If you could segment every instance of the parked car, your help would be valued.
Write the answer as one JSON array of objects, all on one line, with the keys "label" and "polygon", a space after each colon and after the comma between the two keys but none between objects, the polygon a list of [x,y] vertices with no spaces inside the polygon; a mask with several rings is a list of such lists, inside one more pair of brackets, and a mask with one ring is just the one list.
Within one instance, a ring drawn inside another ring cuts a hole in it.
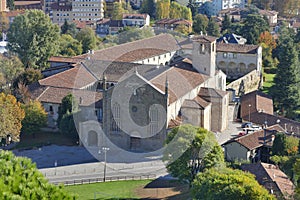
[{"label": "parked car", "polygon": [[242,128],[252,128],[253,124],[250,122],[246,122],[242,124],[241,127]]}]

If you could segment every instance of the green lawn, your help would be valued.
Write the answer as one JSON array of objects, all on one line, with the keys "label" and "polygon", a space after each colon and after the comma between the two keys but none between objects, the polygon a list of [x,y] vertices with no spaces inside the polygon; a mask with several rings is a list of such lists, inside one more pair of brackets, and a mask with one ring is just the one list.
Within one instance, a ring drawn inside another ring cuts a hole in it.
[{"label": "green lawn", "polygon": [[96,199],[138,199],[138,198],[135,194],[135,189],[139,187],[143,187],[152,181],[153,180],[137,180],[135,181],[118,181],[102,183],[89,184],[70,186],[65,186],[65,190],[71,193],[76,194],[77,194],[79,198],[77,199],[82,200],[93,200],[96,194]]},{"label": "green lawn", "polygon": [[265,81],[264,79],[263,86],[263,92],[269,94],[269,90],[271,86],[272,87],[274,83],[273,80],[275,76],[275,74],[270,74],[264,73]]}]

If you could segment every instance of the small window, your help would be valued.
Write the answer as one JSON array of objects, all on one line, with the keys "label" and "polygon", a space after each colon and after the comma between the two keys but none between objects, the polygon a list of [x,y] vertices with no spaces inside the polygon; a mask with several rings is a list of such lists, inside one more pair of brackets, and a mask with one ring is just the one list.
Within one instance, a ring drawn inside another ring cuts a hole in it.
[{"label": "small window", "polygon": [[223,57],[226,58],[227,58],[227,53],[223,53]]},{"label": "small window", "polygon": [[233,58],[237,58],[237,54],[235,53],[233,53]]}]

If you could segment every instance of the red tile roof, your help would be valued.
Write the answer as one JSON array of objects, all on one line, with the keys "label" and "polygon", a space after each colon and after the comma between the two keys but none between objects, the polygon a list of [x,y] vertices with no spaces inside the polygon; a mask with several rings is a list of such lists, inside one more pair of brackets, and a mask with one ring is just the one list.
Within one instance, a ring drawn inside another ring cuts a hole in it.
[{"label": "red tile roof", "polygon": [[232,52],[239,53],[256,54],[257,52],[258,47],[259,49],[259,45],[255,45],[239,44],[221,43],[217,43],[216,47],[217,47],[216,51],[219,52]]}]

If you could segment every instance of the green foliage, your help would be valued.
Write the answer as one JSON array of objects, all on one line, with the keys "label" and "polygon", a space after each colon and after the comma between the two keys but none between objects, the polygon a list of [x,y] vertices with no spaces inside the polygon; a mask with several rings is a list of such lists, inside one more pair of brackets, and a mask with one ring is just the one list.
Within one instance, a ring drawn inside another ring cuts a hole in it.
[{"label": "green foliage", "polygon": [[35,165],[31,161],[30,159],[23,157],[15,157],[11,152],[5,151],[0,151],[0,199],[13,200],[29,200],[54,200],[61,199],[68,200],[75,199],[75,196],[70,195],[65,191],[62,186],[58,187],[49,183],[44,177],[41,172],[39,172]]},{"label": "green foliage", "polygon": [[298,54],[296,50],[292,36],[288,29],[282,28],[282,30],[276,50],[276,55],[279,62],[274,80],[274,84],[271,90],[271,94],[273,98],[274,102],[275,108],[280,111],[280,113],[292,119],[295,115],[295,112],[300,104],[300,69]]},{"label": "green foliage", "polygon": [[11,136],[12,141],[19,141],[19,137],[21,128],[22,126],[21,122],[25,116],[24,110],[21,107],[20,103],[18,102],[17,101],[15,97],[11,95],[5,95],[4,93],[0,93],[0,139],[5,138],[9,135]]},{"label": "green foliage", "polygon": [[154,18],[156,10],[155,12],[155,4],[154,0],[143,0],[142,3],[141,7],[139,12],[141,13],[145,13],[150,14],[148,15],[152,18]]},{"label": "green foliage", "polygon": [[41,69],[46,68],[48,59],[57,52],[58,46],[59,30],[58,26],[53,24],[48,16],[43,11],[37,10],[27,10],[25,14],[16,16],[13,22],[10,26],[7,36],[8,40],[8,49],[13,52],[17,54],[22,62],[26,68],[33,67],[31,68]]},{"label": "green foliage", "polygon": [[0,77],[3,77],[2,80],[0,78],[0,87],[1,87],[7,84],[12,84],[13,80],[21,73],[24,71],[24,67],[20,60],[15,56],[8,56],[0,55]]},{"label": "green foliage", "polygon": [[113,8],[112,19],[117,20],[122,20],[122,15],[125,13],[129,13],[128,7],[129,7],[131,11],[131,7],[130,6],[126,6],[128,5],[123,1],[119,1],[121,2],[114,2],[113,4]]},{"label": "green foliage", "polygon": [[76,24],[72,22],[71,23],[66,20],[65,20],[64,24],[61,27],[61,32],[62,36],[64,34],[68,34],[72,36],[74,38],[76,35],[78,31],[76,27]]},{"label": "green foliage", "polygon": [[231,25],[231,22],[229,17],[226,13],[222,22],[222,26],[221,30],[222,34],[223,34],[227,33],[230,29]]},{"label": "green foliage", "polygon": [[133,27],[129,27],[125,29],[124,30],[124,31],[120,33],[119,34],[117,37],[117,43],[120,44],[121,44],[134,41],[143,39],[147,38],[152,37],[155,35],[152,29],[150,28],[145,28],[141,29]]},{"label": "green foliage", "polygon": [[0,12],[0,37],[2,40],[2,34],[3,32],[7,32],[7,31],[9,27],[9,22],[8,17],[7,17],[5,12]]},{"label": "green foliage", "polygon": [[277,155],[281,156],[286,155],[285,147],[286,143],[287,136],[283,133],[278,133],[280,134],[276,134],[275,137],[272,147],[272,155]]},{"label": "green foliage", "polygon": [[191,21],[192,21],[192,15],[191,11],[188,7],[181,5],[178,3],[174,1],[172,1],[170,5],[170,13],[169,18],[174,19],[185,19]]},{"label": "green foliage", "polygon": [[218,169],[220,168],[214,169],[215,168],[207,170],[203,173],[199,173],[196,177],[192,185],[192,194],[194,199],[210,200],[211,199],[237,199],[254,200],[252,199],[261,200],[271,200],[276,199],[274,196],[269,194],[267,190],[260,185],[258,183],[255,179],[254,175],[239,170],[235,170],[228,168]]},{"label": "green foliage", "polygon": [[19,84],[29,85],[43,78],[43,76],[39,70],[31,69],[33,68],[28,68],[16,78],[13,84],[13,87],[16,88],[18,87],[18,83]]},{"label": "green foliage", "polygon": [[206,31],[207,29],[207,34],[211,36],[219,37],[220,35],[219,26],[212,17],[209,19],[208,25]]},{"label": "green foliage", "polygon": [[268,23],[266,22],[264,18],[257,14],[248,14],[244,22],[244,25],[242,29],[243,36],[247,39],[247,43],[250,44],[256,44],[258,43],[258,39],[261,33],[265,31],[268,31],[269,27]]},{"label": "green foliage", "polygon": [[175,128],[168,134],[166,142],[168,145],[163,155],[163,159],[168,162],[167,166],[167,170],[173,175],[171,176],[177,177],[181,180],[189,181],[190,185],[197,173],[216,166],[224,166],[224,157],[222,149],[218,144],[213,133],[208,131],[205,129],[188,125],[184,125],[179,127]]},{"label": "green foliage", "polygon": [[181,24],[177,26],[174,30],[175,31],[181,33],[185,35],[187,35],[191,32],[191,28],[188,27],[183,24]]},{"label": "green foliage", "polygon": [[62,56],[69,56],[69,57],[78,55],[82,54],[82,44],[71,36],[72,35],[66,34],[62,34],[60,38],[60,47],[59,54]]},{"label": "green foliage", "polygon": [[93,50],[96,46],[97,38],[94,31],[91,28],[87,27],[82,29],[77,33],[76,38],[82,45],[82,49],[83,53],[87,53],[89,49],[90,50]]},{"label": "green foliage", "polygon": [[159,19],[169,18],[170,14],[170,0],[158,0],[156,4],[156,19],[161,20]]},{"label": "green foliage", "polygon": [[67,112],[68,113],[64,114],[60,120],[59,124],[59,128],[61,132],[62,133],[70,136],[71,138],[78,139],[78,135],[75,123],[74,118],[75,113],[71,113]]},{"label": "green foliage", "polygon": [[208,24],[209,20],[208,19],[205,15],[199,14],[198,14],[194,17],[193,24],[193,31],[198,34],[202,32],[204,35],[206,32],[206,31]]},{"label": "green foliage", "polygon": [[6,7],[10,9],[8,10],[14,10],[15,7],[14,0],[6,0]]},{"label": "green foliage", "polygon": [[22,121],[22,127],[21,132],[24,134],[28,134],[33,135],[39,131],[41,130],[39,129],[43,127],[46,125],[47,121],[47,114],[39,101],[30,101],[29,103],[21,105],[25,112],[25,117]]}]

